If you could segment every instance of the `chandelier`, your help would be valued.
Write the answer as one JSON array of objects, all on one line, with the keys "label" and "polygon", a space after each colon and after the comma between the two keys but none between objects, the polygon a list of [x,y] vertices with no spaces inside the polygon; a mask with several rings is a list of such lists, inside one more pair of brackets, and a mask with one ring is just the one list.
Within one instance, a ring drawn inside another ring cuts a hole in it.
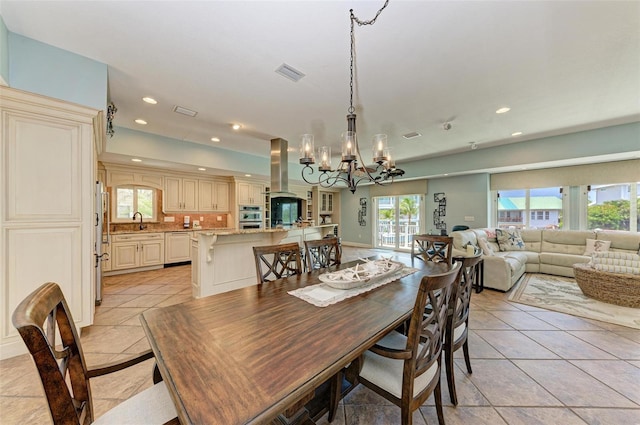
[{"label": "chandelier", "polygon": [[396,167],[387,144],[387,134],[374,134],[372,146],[374,166],[359,165],[358,161],[364,164],[359,147],[356,132],[356,116],[353,104],[354,68],[354,22],[360,26],[367,25],[373,25],[380,14],[388,5],[389,0],[386,0],[383,6],[376,14],[374,18],[368,21],[361,21],[354,14],[351,8],[350,13],[350,103],[347,116],[347,131],[343,133],[341,138],[342,148],[341,160],[336,169],[332,169],[331,160],[331,147],[323,146],[318,149],[317,156],[319,161],[318,170],[320,174],[314,181],[309,177],[315,172],[311,165],[315,164],[314,139],[312,134],[302,134],[300,145],[300,164],[303,164],[302,175],[303,180],[310,184],[328,188],[340,183],[345,184],[351,192],[355,193],[358,183],[367,182],[381,185],[393,182],[393,178],[404,175],[404,171]]}]

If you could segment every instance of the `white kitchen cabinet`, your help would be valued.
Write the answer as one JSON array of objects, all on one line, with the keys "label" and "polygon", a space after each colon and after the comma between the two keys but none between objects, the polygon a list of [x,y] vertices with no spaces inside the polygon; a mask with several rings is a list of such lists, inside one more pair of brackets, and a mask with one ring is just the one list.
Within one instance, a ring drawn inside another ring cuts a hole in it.
[{"label": "white kitchen cabinet", "polygon": [[198,211],[217,212],[229,212],[229,183],[215,180],[198,180],[198,202],[199,206]]},{"label": "white kitchen cabinet", "polygon": [[334,194],[330,192],[321,192],[319,193],[320,197],[320,214],[332,214],[333,212],[333,202]]},{"label": "white kitchen cabinet", "polygon": [[250,182],[238,182],[237,185],[238,201],[238,205],[257,205],[262,206],[264,202],[264,191],[265,193],[264,185],[260,183]]},{"label": "white kitchen cabinet", "polygon": [[164,184],[163,203],[165,212],[171,212],[198,211],[198,180],[196,179],[173,177],[164,177]]},{"label": "white kitchen cabinet", "polygon": [[11,324],[11,315],[18,303],[45,282],[54,281],[61,287],[78,328],[91,325],[93,320],[95,287],[94,226],[94,190],[96,181],[94,151],[95,139],[103,134],[104,128],[94,130],[94,121],[99,116],[96,110],[0,85],[0,197],[2,205],[0,209],[0,332],[0,357],[5,358],[25,353],[26,349],[17,331]]},{"label": "white kitchen cabinet", "polygon": [[129,234],[113,235],[111,249],[111,270],[113,271],[144,267],[158,266],[164,264],[164,233],[140,233],[138,234]]},{"label": "white kitchen cabinet", "polygon": [[192,232],[185,231],[181,232],[169,232],[165,233],[165,264],[169,264],[190,261],[190,247]]},{"label": "white kitchen cabinet", "polygon": [[145,173],[141,172],[118,169],[116,170],[109,170],[107,173],[107,186],[112,187],[123,185],[138,185],[151,187],[162,190],[163,186],[163,181],[162,176],[149,173]]}]

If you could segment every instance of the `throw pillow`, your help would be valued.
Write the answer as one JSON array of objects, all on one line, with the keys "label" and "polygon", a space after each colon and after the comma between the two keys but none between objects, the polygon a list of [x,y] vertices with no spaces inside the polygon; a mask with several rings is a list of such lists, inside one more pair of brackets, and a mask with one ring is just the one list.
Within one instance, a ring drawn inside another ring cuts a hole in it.
[{"label": "throw pillow", "polygon": [[588,256],[596,252],[608,252],[611,244],[611,241],[588,239],[586,241],[586,249],[583,255]]},{"label": "throw pillow", "polygon": [[491,256],[495,255],[493,250],[486,239],[481,238],[479,239],[478,240],[478,244],[481,249],[482,249],[483,255],[487,256]]},{"label": "throw pillow", "polygon": [[521,251],[525,249],[525,245],[520,233],[518,229],[496,229],[496,239],[497,239],[500,251]]}]

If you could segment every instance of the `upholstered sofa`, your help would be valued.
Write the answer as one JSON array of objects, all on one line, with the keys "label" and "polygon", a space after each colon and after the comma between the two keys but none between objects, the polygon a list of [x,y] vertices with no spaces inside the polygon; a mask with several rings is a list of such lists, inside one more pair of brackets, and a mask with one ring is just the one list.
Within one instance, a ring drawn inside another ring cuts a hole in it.
[{"label": "upholstered sofa", "polygon": [[466,255],[466,245],[470,244],[483,250],[484,268],[484,286],[506,292],[520,279],[525,272],[541,273],[571,277],[574,277],[573,264],[590,262],[591,257],[590,251],[602,249],[621,252],[638,253],[640,242],[640,233],[617,231],[576,231],[529,229],[519,231],[521,239],[513,243],[499,245],[497,236],[505,236],[496,234],[496,229],[470,229],[450,233],[453,238],[453,255]]}]

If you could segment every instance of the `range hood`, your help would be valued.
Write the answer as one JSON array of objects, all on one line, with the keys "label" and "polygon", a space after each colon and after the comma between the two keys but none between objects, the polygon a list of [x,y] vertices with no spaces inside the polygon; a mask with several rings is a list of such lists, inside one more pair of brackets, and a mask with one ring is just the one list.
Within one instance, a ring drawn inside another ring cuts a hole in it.
[{"label": "range hood", "polygon": [[271,176],[270,197],[273,198],[284,197],[289,198],[302,199],[296,194],[289,191],[288,178],[288,143],[285,139],[279,138],[271,139]]}]

